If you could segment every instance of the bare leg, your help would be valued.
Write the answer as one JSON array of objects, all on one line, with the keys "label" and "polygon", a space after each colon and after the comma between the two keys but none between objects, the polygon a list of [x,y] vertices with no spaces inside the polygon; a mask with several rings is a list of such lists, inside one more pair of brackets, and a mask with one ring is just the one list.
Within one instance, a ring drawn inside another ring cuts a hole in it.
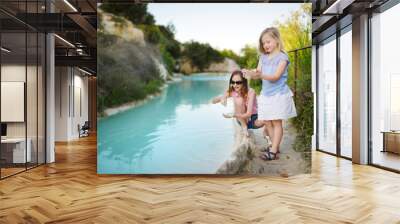
[{"label": "bare leg", "polygon": [[279,146],[281,142],[283,134],[282,120],[273,120],[272,122],[273,130],[272,143],[271,152],[275,153],[279,150]]},{"label": "bare leg", "polygon": [[264,126],[264,121],[262,120],[256,120],[254,123],[254,125],[257,127],[255,128],[260,128]]},{"label": "bare leg", "polygon": [[[245,113],[245,103],[242,97],[234,97],[234,109],[235,114],[241,114]],[[242,128],[242,129],[246,136],[249,136],[247,128],[247,119],[237,118]]]},{"label": "bare leg", "polygon": [[265,136],[269,136],[272,141],[274,133],[272,123],[271,121],[264,121],[265,126],[264,127],[264,134]]},{"label": "bare leg", "polygon": [[237,118],[237,119],[239,122],[241,126],[242,130],[247,137],[249,136],[248,130],[247,127],[247,121],[245,119]]}]

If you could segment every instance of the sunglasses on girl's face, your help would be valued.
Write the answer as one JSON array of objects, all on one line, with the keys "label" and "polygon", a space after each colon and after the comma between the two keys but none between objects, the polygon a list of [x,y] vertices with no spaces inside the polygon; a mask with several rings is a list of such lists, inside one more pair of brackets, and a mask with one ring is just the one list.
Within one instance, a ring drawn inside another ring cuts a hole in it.
[{"label": "sunglasses on girl's face", "polygon": [[235,85],[240,85],[244,82],[242,81],[231,81],[231,84],[233,85],[237,84]]}]

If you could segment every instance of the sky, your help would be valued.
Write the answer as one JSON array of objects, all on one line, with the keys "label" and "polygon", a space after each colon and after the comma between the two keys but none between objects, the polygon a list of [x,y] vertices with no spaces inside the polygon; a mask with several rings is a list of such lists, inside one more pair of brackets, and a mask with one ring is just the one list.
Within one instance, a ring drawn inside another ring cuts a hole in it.
[{"label": "sky", "polygon": [[156,24],[163,25],[167,25],[171,23],[175,26],[176,32],[175,37],[178,41],[183,42],[193,40],[204,43],[208,43],[213,47],[220,50],[225,49],[230,49],[238,53],[247,44],[257,46],[258,39],[261,32],[266,28],[272,25],[274,21],[278,20],[284,22],[290,15],[290,13],[299,9],[301,5],[300,3],[206,3],[148,3],[148,10],[155,18]]}]

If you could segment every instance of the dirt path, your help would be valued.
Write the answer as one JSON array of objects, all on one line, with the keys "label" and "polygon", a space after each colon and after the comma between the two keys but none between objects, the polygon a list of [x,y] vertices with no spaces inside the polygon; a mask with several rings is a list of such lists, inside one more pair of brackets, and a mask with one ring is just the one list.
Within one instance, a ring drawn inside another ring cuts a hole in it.
[{"label": "dirt path", "polygon": [[261,153],[262,155],[261,149],[267,145],[267,140],[263,138],[262,129],[250,131],[250,137],[248,138],[244,137],[237,125],[235,125],[235,131],[236,149],[232,156],[232,158],[228,161],[219,169],[217,173],[222,174],[240,174],[261,175],[290,176],[307,172],[309,172],[310,167],[309,166],[310,161],[305,161],[301,154],[301,153],[295,151],[292,146],[296,137],[296,131],[288,122],[284,122],[284,134],[281,146],[281,152],[278,160],[266,161],[260,159]]}]

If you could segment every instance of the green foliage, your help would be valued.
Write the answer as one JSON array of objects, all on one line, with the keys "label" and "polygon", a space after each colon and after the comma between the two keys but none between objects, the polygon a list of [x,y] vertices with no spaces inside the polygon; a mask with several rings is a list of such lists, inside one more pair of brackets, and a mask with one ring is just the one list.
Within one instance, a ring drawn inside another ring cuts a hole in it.
[{"label": "green foliage", "polygon": [[100,9],[101,9],[106,12],[116,15],[122,16],[126,18],[135,24],[146,24],[151,25],[155,23],[155,21],[153,15],[149,14],[147,11],[147,4],[143,3],[135,4],[121,4],[109,2],[106,2],[101,4]]},{"label": "green foliage", "polygon": [[247,45],[242,49],[241,50],[241,56],[239,61],[238,62],[240,67],[245,68],[256,68],[258,64],[259,53],[256,47],[248,45]]},{"label": "green foliage", "polygon": [[[162,61],[169,73],[175,72],[177,66],[177,62],[182,55],[181,48],[182,45],[175,38],[175,28],[171,23],[166,26],[154,24],[153,16],[147,12],[147,4],[132,4],[128,5],[113,3],[103,3],[100,8],[106,12],[113,14],[112,20],[119,26],[125,26],[126,22],[125,19],[130,20],[135,26],[143,31],[145,39],[149,44],[142,46],[132,43],[113,35],[104,33],[101,13],[99,13],[98,52],[98,111],[101,113],[107,108],[120,105],[124,103],[145,98],[149,94],[158,93],[164,82],[160,77],[160,72],[153,59],[157,58]],[[211,62],[224,60],[220,53],[207,44],[193,43],[188,43],[185,53],[186,57],[192,60],[193,64],[202,69],[209,66]]]},{"label": "green foliage", "polygon": [[236,53],[231,50],[227,49],[225,49],[220,52],[223,57],[232,59],[233,60],[237,63],[240,61],[240,56],[236,54]]},{"label": "green foliage", "polygon": [[153,44],[157,46],[157,47],[160,52],[163,63],[166,67],[168,72],[171,73],[175,71],[177,60],[181,56],[180,43],[175,39],[173,31],[174,29],[172,25],[168,26],[156,25],[144,25],[142,24],[137,26],[139,28],[144,32],[145,38],[148,42]]},{"label": "green foliage", "polygon": [[153,15],[147,12],[147,4],[133,4],[125,5],[127,4],[109,3],[105,3],[101,5],[101,9],[109,13],[116,15],[113,18],[117,24],[123,24],[124,20],[121,18],[123,17],[131,21],[135,26],[143,31],[144,35],[146,41],[156,46],[156,51],[159,51],[160,55],[159,59],[163,62],[169,73],[174,72],[176,67],[177,61],[181,54],[180,44],[175,38],[175,28],[172,23],[166,26],[154,24],[154,20]]},{"label": "green foliage", "polygon": [[145,47],[123,40],[116,36],[98,32],[97,38],[98,42],[98,52],[97,56],[98,68],[98,97],[97,106],[100,113],[105,109],[110,107],[117,106],[124,103],[145,98],[149,94],[158,92],[164,81],[160,79],[159,69],[152,59],[154,50],[150,46]]},{"label": "green foliage", "polygon": [[164,46],[166,51],[175,59],[177,59],[180,57],[181,53],[180,43],[175,39],[175,29],[173,25],[171,24],[170,24],[167,26],[159,25],[159,30],[162,35],[161,42],[160,42],[162,46]]},{"label": "green foliage", "polygon": [[151,80],[146,84],[144,88],[146,96],[148,94],[152,94],[159,91],[161,85],[162,87],[163,83],[161,80],[155,79],[156,80]]},{"label": "green foliage", "polygon": [[181,52],[180,43],[174,39],[169,39],[167,43],[166,41],[166,48],[165,48],[174,59],[179,59],[181,55]]},{"label": "green foliage", "polygon": [[[294,127],[299,131],[294,145],[295,150],[303,153],[308,162],[311,157],[310,153],[311,143],[311,137],[313,133],[313,95],[311,91],[311,47],[297,52],[297,57],[291,50],[303,48],[311,46],[311,4],[304,3],[299,11],[293,12],[289,18],[283,22],[274,22],[274,26],[278,28],[280,32],[285,50],[288,51],[290,62],[288,74],[288,84],[295,94],[295,103],[298,116],[291,120]],[[258,50],[255,46],[246,45],[241,51],[241,54],[237,62],[241,68],[255,69],[257,67],[259,55]],[[250,86],[256,90],[259,95],[262,84],[261,80],[250,80]],[[230,55],[227,51],[224,55]]]},{"label": "green foliage", "polygon": [[[258,64],[259,55],[258,50],[255,46],[246,45],[245,47],[241,49],[241,55],[237,61],[236,61],[239,65],[241,68],[256,69]],[[252,87],[256,92],[258,94],[260,93],[262,86],[262,81],[259,79],[255,80],[250,80],[249,83],[250,87]]]},{"label": "green foliage", "polygon": [[153,44],[158,44],[160,41],[162,37],[162,34],[157,25],[138,25],[138,29],[139,27],[144,33],[145,39],[149,42]]},{"label": "green foliage", "polygon": [[176,62],[175,60],[169,52],[169,51],[162,49],[161,51],[162,57],[164,64],[165,65],[168,72],[171,73],[175,70],[175,66]]},{"label": "green foliage", "polygon": [[173,24],[170,24],[166,26],[160,25],[159,24],[159,29],[162,34],[163,34],[165,38],[170,39],[174,39],[175,26],[174,28]]},{"label": "green foliage", "polygon": [[159,25],[158,28],[161,35],[160,36],[160,40],[158,46],[160,47],[158,47],[161,53],[163,61],[169,73],[176,71],[177,60],[178,60],[181,54],[181,52],[180,43],[176,40],[175,39],[174,29],[172,25],[166,26]]},{"label": "green foliage", "polygon": [[[288,52],[291,64],[289,68],[288,84],[295,93],[295,103],[298,116],[291,120],[292,124],[299,131],[294,145],[294,149],[303,153],[307,160],[309,160],[311,156],[309,152],[311,147],[311,139],[313,132],[313,95],[311,91],[311,48],[297,51],[297,53],[293,51]],[[284,45],[286,50],[291,50],[303,48],[311,46],[311,4],[302,4],[301,10],[292,13],[288,20],[283,23],[274,22],[276,27],[280,30]]]},{"label": "green foliage", "polygon": [[286,51],[305,47],[311,45],[311,29],[312,25],[311,18],[311,10],[312,6],[308,2],[302,5],[301,9],[292,13],[290,17],[286,21],[282,23],[278,22],[274,22],[274,26],[275,26],[279,29],[283,42],[284,47]]},{"label": "green foliage", "polygon": [[182,56],[190,60],[191,64],[196,67],[201,71],[208,67],[213,62],[222,62],[224,58],[223,57],[220,52],[212,48],[209,44],[205,44],[194,41],[183,43],[184,49],[182,53]]},{"label": "green foliage", "polygon": [[260,94],[262,87],[262,80],[260,79],[255,79],[257,80],[251,79],[250,78],[249,85],[249,86],[255,90],[256,94]]},{"label": "green foliage", "polygon": [[113,16],[111,19],[111,20],[120,26],[122,26],[122,27],[126,25],[126,21],[123,17],[117,16]]},{"label": "green foliage", "polygon": [[292,120],[292,123],[297,130],[301,130],[296,138],[296,143],[294,147],[297,151],[308,151],[311,146],[311,137],[313,133],[313,95],[311,91],[311,47],[304,50],[298,51],[297,60],[297,64],[295,59],[294,52],[289,53],[292,64],[291,68],[289,72],[289,79],[288,81],[295,93],[295,102],[297,113],[297,117]]}]

